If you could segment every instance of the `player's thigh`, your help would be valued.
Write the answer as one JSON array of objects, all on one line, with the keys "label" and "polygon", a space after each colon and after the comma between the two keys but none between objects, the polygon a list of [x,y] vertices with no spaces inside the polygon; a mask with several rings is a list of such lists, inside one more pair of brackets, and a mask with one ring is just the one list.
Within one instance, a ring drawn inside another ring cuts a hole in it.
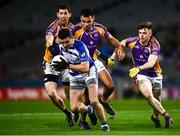
[{"label": "player's thigh", "polygon": [[91,84],[89,85],[88,86],[88,90],[90,103],[95,102],[99,101],[98,100],[98,85],[96,84]]},{"label": "player's thigh", "polygon": [[158,99],[159,101],[160,97],[162,88],[162,77],[156,77],[152,79],[152,83],[153,87],[152,90],[154,97]]},{"label": "player's thigh", "polygon": [[73,105],[78,106],[78,102],[82,101],[82,97],[84,93],[84,90],[82,89],[70,89],[70,106],[73,107]]},{"label": "player's thigh", "polygon": [[136,81],[138,82],[138,86],[141,93],[146,97],[148,97],[153,96],[152,91],[152,85],[150,80],[148,79],[143,79]]},{"label": "player's thigh", "polygon": [[98,73],[99,78],[103,84],[105,86],[110,88],[114,86],[114,84],[111,76],[107,70],[108,69],[104,69]]},{"label": "player's thigh", "polygon": [[57,75],[47,74],[44,76],[44,83],[45,89],[48,94],[53,93],[51,92],[56,91],[57,87],[57,83],[59,78]]},{"label": "player's thigh", "polygon": [[66,98],[69,99],[69,94],[70,86],[69,85],[67,86],[64,85],[63,87]]},{"label": "player's thigh", "polygon": [[95,67],[97,68],[98,76],[101,81],[105,87],[109,87],[110,88],[114,86],[113,81],[111,76],[101,61],[97,60],[95,60]]}]

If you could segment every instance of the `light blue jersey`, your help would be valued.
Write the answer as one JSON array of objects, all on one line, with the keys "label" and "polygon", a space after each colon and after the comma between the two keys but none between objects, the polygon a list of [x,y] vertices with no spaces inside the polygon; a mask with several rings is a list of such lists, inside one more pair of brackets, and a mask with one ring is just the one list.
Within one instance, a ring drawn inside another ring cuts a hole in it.
[{"label": "light blue jersey", "polygon": [[[89,61],[89,63],[90,69],[94,64],[94,62],[92,58],[90,57],[89,52],[87,48],[84,43],[78,40],[73,40],[73,43],[70,48],[67,49],[62,46],[64,45],[59,45],[59,54],[64,56],[67,60],[69,64],[80,64],[80,63],[85,61]],[[79,72],[71,70],[68,72],[72,75],[77,75],[82,73],[83,72]]]}]

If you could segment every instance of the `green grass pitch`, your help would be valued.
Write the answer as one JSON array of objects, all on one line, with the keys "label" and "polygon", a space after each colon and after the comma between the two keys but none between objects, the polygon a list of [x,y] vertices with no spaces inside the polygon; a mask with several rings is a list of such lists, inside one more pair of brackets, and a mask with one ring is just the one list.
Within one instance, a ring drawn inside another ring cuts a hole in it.
[{"label": "green grass pitch", "polygon": [[[116,111],[116,115],[112,118],[106,113],[107,121],[110,125],[111,131],[109,132],[103,132],[100,127],[100,122],[95,126],[91,126],[91,130],[80,130],[77,123],[73,128],[68,128],[67,122],[65,122],[65,115],[61,112],[49,101],[0,101],[0,135],[9,135],[13,134],[18,135],[180,135],[180,100],[171,100],[167,101],[167,100],[163,101],[163,105],[172,116],[174,120],[173,126],[170,128],[155,128],[150,119],[151,113],[151,109],[148,105],[144,99],[142,100],[115,100],[111,102]],[[164,120],[161,116],[161,122],[164,127]],[[68,105],[68,102],[65,103]],[[88,119],[89,125],[90,123]]]}]

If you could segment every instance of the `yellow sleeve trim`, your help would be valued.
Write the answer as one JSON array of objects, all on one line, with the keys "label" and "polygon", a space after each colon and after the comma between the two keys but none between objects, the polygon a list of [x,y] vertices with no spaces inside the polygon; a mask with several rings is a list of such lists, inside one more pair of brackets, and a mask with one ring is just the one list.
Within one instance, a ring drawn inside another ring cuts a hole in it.
[{"label": "yellow sleeve trim", "polygon": [[130,47],[131,49],[135,46],[136,42],[136,41],[133,42],[127,45],[129,49]]},{"label": "yellow sleeve trim", "polygon": [[80,29],[76,31],[74,35],[74,38],[77,39],[81,36],[82,36],[83,30],[84,29]]},{"label": "yellow sleeve trim", "polygon": [[103,38],[105,34],[104,28],[103,30],[101,27],[95,27],[100,33]]}]

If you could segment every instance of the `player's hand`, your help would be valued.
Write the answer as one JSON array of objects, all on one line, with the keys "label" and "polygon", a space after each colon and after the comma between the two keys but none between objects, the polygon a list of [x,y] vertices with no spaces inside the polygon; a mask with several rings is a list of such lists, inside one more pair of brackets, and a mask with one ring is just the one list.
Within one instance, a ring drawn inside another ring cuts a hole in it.
[{"label": "player's hand", "polygon": [[61,62],[55,61],[54,61],[52,65],[51,63],[52,68],[56,71],[61,71],[68,68],[69,67],[69,63],[67,61],[64,57],[60,56]]},{"label": "player's hand", "polygon": [[115,61],[113,58],[108,58],[107,62],[106,60],[106,65],[109,66],[110,66],[114,65]]},{"label": "player's hand", "polygon": [[131,68],[129,71],[129,76],[132,77],[136,76],[140,71],[140,68],[138,67],[133,67],[135,68]]},{"label": "player's hand", "polygon": [[123,60],[125,56],[125,50],[124,52],[123,48],[118,48],[116,52],[119,58],[119,60]]}]

